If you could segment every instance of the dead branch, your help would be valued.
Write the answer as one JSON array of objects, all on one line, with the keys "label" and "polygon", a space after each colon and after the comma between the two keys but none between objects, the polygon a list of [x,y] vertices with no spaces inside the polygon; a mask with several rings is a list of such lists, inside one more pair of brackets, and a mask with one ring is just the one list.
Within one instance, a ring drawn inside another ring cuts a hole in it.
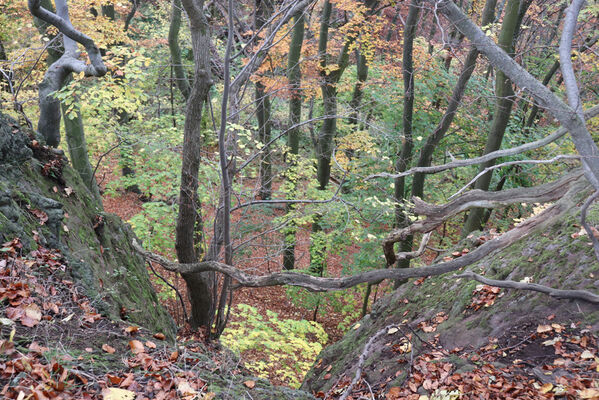
[{"label": "dead branch", "polygon": [[376,332],[376,334],[370,338],[364,347],[362,352],[359,358],[354,378],[350,384],[345,390],[343,394],[338,400],[344,400],[348,397],[352,390],[359,380],[361,376],[364,363],[368,354],[370,350],[370,347],[375,340],[392,328],[395,327],[395,323],[390,325],[388,325]]},{"label": "dead branch", "polygon": [[329,278],[317,277],[297,272],[282,272],[259,276],[246,273],[233,266],[215,261],[207,261],[184,264],[170,261],[159,255],[146,251],[134,240],[132,244],[135,250],[148,259],[160,264],[167,270],[182,273],[193,273],[209,271],[214,271],[226,274],[238,282],[234,289],[241,287],[261,287],[286,285],[302,287],[310,291],[319,292],[335,291],[347,289],[362,283],[375,282],[386,279],[406,279],[440,275],[472,264],[493,252],[506,247],[527,235],[534,229],[571,208],[572,196],[583,189],[579,186],[573,188],[559,201],[539,214],[527,220],[499,237],[489,241],[467,254],[453,260],[418,268],[396,269],[378,269],[351,276],[336,278]]},{"label": "dead branch", "polygon": [[511,289],[535,291],[546,294],[552,297],[560,299],[570,299],[581,300],[596,304],[599,304],[599,295],[597,295],[585,290],[570,290],[556,289],[542,285],[531,283],[518,282],[509,280],[499,280],[489,279],[470,271],[466,272],[452,277],[457,278],[467,278],[472,279],[484,284],[497,287]]},{"label": "dead branch", "polygon": [[486,168],[480,172],[471,180],[459,190],[450,197],[450,199],[454,198],[461,194],[469,187],[475,183],[478,179],[489,171],[497,169],[508,166],[524,164],[545,164],[552,163],[563,160],[580,160],[580,156],[576,155],[559,155],[550,159],[536,160],[533,159],[529,160],[518,160],[510,161],[494,165]]},{"label": "dead branch", "polygon": [[416,233],[423,233],[430,232],[447,220],[461,212],[474,207],[490,208],[518,203],[540,203],[558,200],[568,191],[573,183],[579,180],[583,171],[577,170],[553,182],[530,188],[520,188],[510,189],[498,192],[488,192],[480,190],[472,190],[452,201],[443,205],[431,205],[416,197],[412,199],[415,206],[413,210],[415,214],[426,217],[426,219],[418,220],[407,227],[393,230],[384,241],[383,248],[388,265],[392,265],[396,260],[393,248],[394,243],[404,240],[409,235]]}]

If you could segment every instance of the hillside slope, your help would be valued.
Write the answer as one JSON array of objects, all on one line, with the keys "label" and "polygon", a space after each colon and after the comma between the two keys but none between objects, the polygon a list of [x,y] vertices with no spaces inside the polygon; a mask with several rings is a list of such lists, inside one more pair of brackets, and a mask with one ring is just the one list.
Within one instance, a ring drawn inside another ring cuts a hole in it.
[{"label": "hillside slope", "polygon": [[[376,303],[371,313],[353,327],[342,340],[324,350],[302,385],[304,389],[338,398],[352,382],[358,364],[363,361],[362,375],[354,389],[366,395],[370,390],[387,395],[388,399],[411,398],[442,393],[467,394],[463,390],[476,390],[474,386],[464,383],[478,372],[487,377],[479,380],[489,389],[488,375],[493,367],[499,375],[512,376],[510,385],[514,386],[518,376],[532,392],[517,395],[513,398],[548,398],[556,393],[540,391],[545,383],[558,384],[551,372],[557,368],[554,360],[571,357],[570,361],[585,366],[581,376],[569,370],[570,384],[561,383],[577,397],[582,389],[571,382],[597,379],[595,353],[587,360],[579,358],[587,348],[579,344],[582,336],[589,349],[597,344],[594,335],[599,327],[599,307],[582,301],[557,299],[535,292],[501,289],[479,284],[472,280],[454,278],[452,273],[423,280],[410,280],[394,293]],[[597,293],[599,286],[599,264],[595,258],[588,236],[582,235],[579,219],[579,205],[591,191],[581,178],[573,186],[565,197],[553,205],[553,217],[547,218],[527,236],[512,245],[485,258],[468,269],[492,279],[526,280],[560,289],[585,289]],[[588,221],[599,223],[599,205],[595,204],[590,210]],[[458,254],[464,249],[471,249],[479,234],[456,247]],[[506,392],[501,391],[497,398],[511,398]]]}]

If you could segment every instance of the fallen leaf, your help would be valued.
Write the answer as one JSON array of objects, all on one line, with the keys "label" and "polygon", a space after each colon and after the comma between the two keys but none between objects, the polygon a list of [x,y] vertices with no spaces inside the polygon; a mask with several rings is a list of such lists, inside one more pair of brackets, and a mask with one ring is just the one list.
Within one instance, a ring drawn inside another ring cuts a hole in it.
[{"label": "fallen leaf", "polygon": [[599,389],[591,388],[586,388],[588,389],[580,390],[578,393],[579,398],[582,399],[593,399],[599,397]]},{"label": "fallen leaf", "polygon": [[136,397],[136,393],[125,389],[115,388],[107,388],[102,390],[102,395],[104,400],[134,400]]},{"label": "fallen leaf", "polygon": [[197,392],[196,390],[192,388],[188,381],[184,380],[181,380],[177,385],[177,391],[183,396],[194,396],[198,393]]},{"label": "fallen leaf", "polygon": [[134,334],[138,332],[139,328],[140,327],[134,326],[129,326],[124,329],[125,332],[133,335]]},{"label": "fallen leaf", "polygon": [[152,336],[155,338],[159,340],[165,340],[166,337],[165,336],[163,333],[156,333]]},{"label": "fallen leaf", "polygon": [[553,384],[551,383],[546,383],[540,388],[540,392],[542,393],[546,393],[550,392],[553,388]]},{"label": "fallen leaf", "polygon": [[156,349],[156,347],[157,347],[155,343],[150,341],[146,341],[145,344],[145,346],[151,349]]},{"label": "fallen leaf", "polygon": [[581,355],[580,357],[583,359],[593,359],[595,355],[588,350],[584,350]]},{"label": "fallen leaf", "polygon": [[169,358],[169,359],[171,362],[175,362],[178,358],[179,354],[178,351],[173,351],[175,352],[172,352]]},{"label": "fallen leaf", "polygon": [[116,350],[114,348],[107,344],[103,344],[101,349],[110,354],[116,353],[115,352]]},{"label": "fallen leaf", "polygon": [[132,340],[128,342],[130,343],[129,344],[131,351],[135,354],[143,353],[145,350],[143,343],[137,340]]},{"label": "fallen leaf", "polygon": [[247,380],[243,382],[245,386],[251,389],[253,389],[255,386],[255,381],[251,380]]},{"label": "fallen leaf", "polygon": [[537,333],[545,333],[550,332],[554,329],[549,325],[538,325],[537,329]]}]

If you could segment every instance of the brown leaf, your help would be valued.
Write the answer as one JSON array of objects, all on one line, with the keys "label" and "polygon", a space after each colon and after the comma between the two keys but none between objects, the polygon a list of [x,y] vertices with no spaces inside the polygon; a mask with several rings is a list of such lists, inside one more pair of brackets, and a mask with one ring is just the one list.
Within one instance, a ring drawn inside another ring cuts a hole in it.
[{"label": "brown leaf", "polygon": [[103,344],[101,349],[110,354],[116,353],[115,352],[116,350],[114,348],[107,344]]},{"label": "brown leaf", "polygon": [[131,351],[135,354],[143,353],[145,350],[143,343],[137,340],[132,340],[128,342],[130,343],[129,344]]},{"label": "brown leaf", "polygon": [[130,334],[132,335],[138,332],[139,328],[140,327],[134,326],[129,326],[124,329],[125,332]]},{"label": "brown leaf", "polygon": [[151,349],[156,349],[156,347],[157,347],[155,343],[151,341],[146,341],[145,344],[145,346]]},{"label": "brown leaf", "polygon": [[165,335],[162,333],[156,333],[152,336],[155,338],[159,340],[165,340]]},{"label": "brown leaf", "polygon": [[253,389],[254,388],[256,383],[254,382],[256,381],[251,380],[247,380],[243,382],[245,386],[251,389]]},{"label": "brown leaf", "polygon": [[172,352],[169,358],[170,361],[175,362],[178,358],[179,354],[178,351],[173,351],[175,352]]}]

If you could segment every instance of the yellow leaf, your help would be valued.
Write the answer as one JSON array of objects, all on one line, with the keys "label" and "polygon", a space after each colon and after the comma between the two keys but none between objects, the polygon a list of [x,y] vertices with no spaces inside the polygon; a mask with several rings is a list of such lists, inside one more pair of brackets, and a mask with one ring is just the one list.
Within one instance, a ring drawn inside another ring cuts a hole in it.
[{"label": "yellow leaf", "polygon": [[136,394],[133,392],[125,389],[115,388],[107,388],[102,391],[102,395],[104,400],[133,400],[136,398]]},{"label": "yellow leaf", "polygon": [[594,388],[590,388],[582,390],[578,391],[579,398],[584,399],[592,399],[598,397],[599,397],[599,390]]},{"label": "yellow leaf", "polygon": [[593,359],[594,357],[593,353],[592,353],[588,350],[584,350],[581,355],[581,358],[584,359]]},{"label": "yellow leaf", "polygon": [[395,327],[390,328],[387,332],[387,334],[391,335],[392,334],[393,334],[399,331],[399,329]]},{"label": "yellow leaf", "polygon": [[545,383],[540,389],[541,393],[546,393],[550,392],[553,388],[553,384],[551,383]]}]

